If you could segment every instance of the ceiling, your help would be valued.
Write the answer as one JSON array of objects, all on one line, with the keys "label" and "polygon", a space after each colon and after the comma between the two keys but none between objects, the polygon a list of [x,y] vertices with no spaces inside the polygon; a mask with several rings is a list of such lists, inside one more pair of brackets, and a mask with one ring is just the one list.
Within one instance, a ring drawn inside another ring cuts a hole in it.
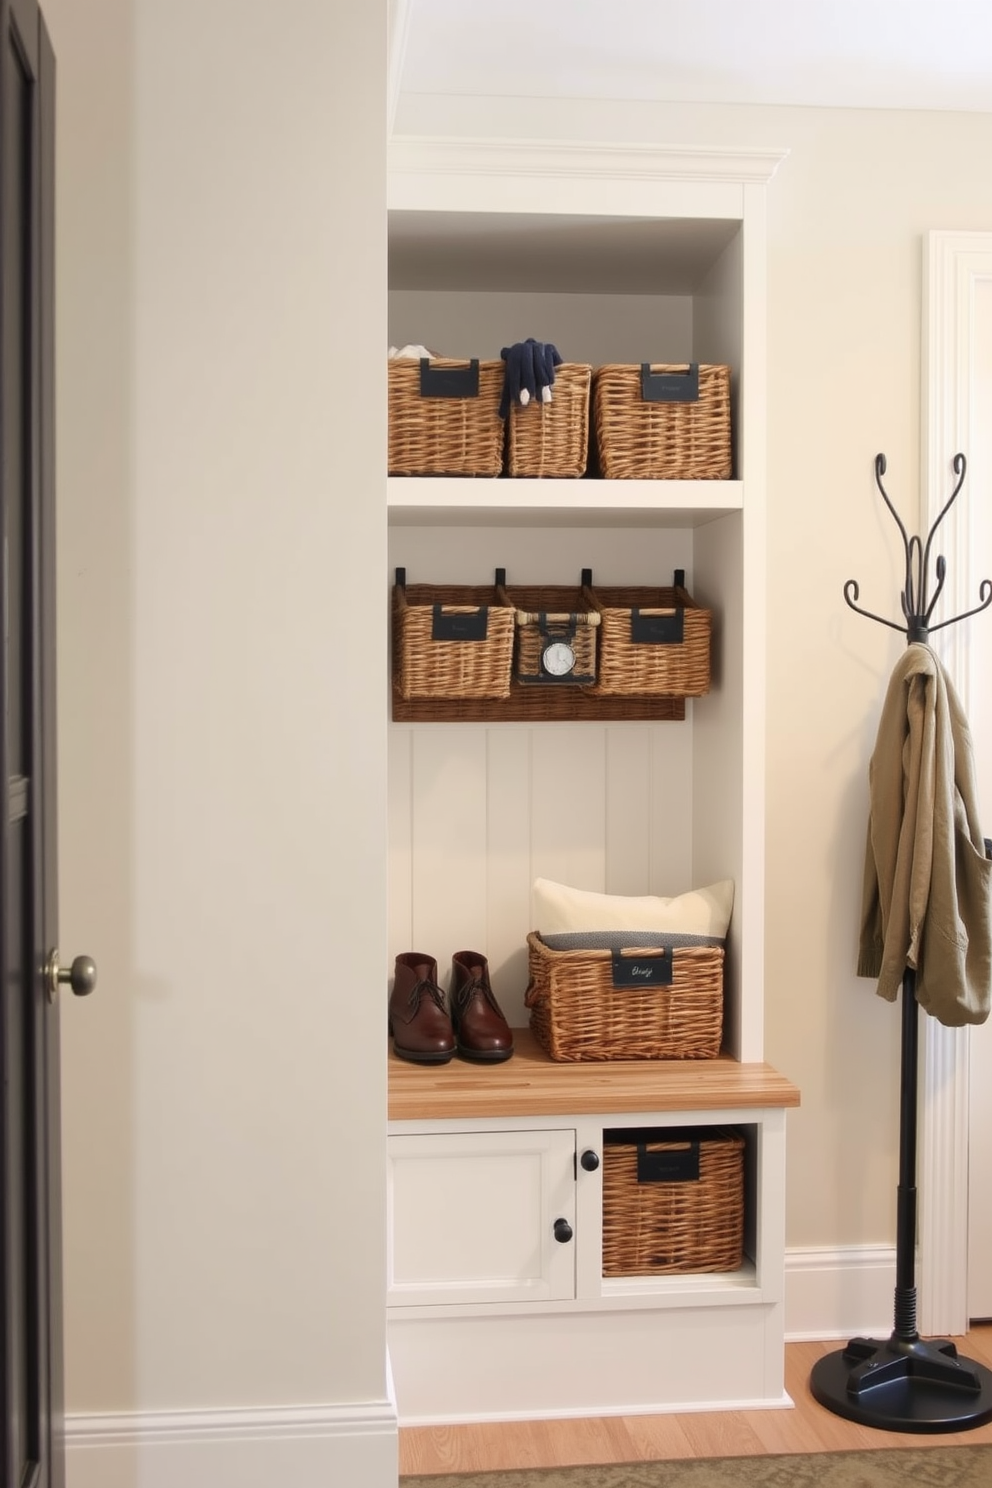
[{"label": "ceiling", "polygon": [[992,111],[992,3],[988,0],[498,0],[390,0],[390,110],[406,95],[463,95],[656,101]]}]

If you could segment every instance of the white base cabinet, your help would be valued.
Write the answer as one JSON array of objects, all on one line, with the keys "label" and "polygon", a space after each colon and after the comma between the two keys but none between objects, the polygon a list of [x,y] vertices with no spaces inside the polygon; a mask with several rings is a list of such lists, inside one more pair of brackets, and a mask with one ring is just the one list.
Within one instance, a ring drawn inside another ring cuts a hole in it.
[{"label": "white base cabinet", "polygon": [[[631,1112],[586,1116],[390,1123],[388,1345],[401,1424],[786,1405],[783,1379],[784,1109],[760,1108]],[[602,1264],[604,1132],[649,1127],[661,1141],[672,1128],[730,1126],[745,1136],[745,1252],[741,1268],[729,1273],[604,1277]]]},{"label": "white base cabinet", "polygon": [[390,1227],[388,1300],[390,1307],[559,1301],[574,1297],[573,1237],[575,1224],[574,1133],[569,1131],[502,1130],[470,1132],[457,1131],[394,1135],[389,1140],[388,1210]]},{"label": "white base cabinet", "polygon": [[680,1307],[661,1312],[642,1310],[614,1313],[537,1311],[533,1315],[448,1318],[391,1317],[388,1327],[389,1349],[401,1426],[616,1415],[655,1414],[677,1411],[789,1407],[783,1384],[781,1303],[699,1310],[691,1298]]}]

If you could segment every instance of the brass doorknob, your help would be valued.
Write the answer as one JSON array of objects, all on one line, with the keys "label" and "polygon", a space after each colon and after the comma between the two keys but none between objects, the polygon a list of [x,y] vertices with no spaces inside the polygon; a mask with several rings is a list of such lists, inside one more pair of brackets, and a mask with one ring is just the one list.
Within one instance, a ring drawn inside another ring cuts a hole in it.
[{"label": "brass doorknob", "polygon": [[45,971],[46,986],[49,999],[53,1003],[56,999],[60,985],[68,985],[76,996],[87,996],[95,989],[97,980],[97,968],[92,958],[88,956],[76,956],[69,967],[61,967],[59,960],[59,950],[53,949],[49,955]]}]

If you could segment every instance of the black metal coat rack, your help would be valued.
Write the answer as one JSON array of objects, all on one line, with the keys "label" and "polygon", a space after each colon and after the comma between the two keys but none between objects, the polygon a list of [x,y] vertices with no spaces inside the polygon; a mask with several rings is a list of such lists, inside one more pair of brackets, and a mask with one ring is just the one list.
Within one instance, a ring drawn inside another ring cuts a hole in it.
[{"label": "black metal coat rack", "polygon": [[[917,1330],[917,1297],[915,1281],[918,1040],[919,1019],[914,969],[906,967],[902,982],[900,1126],[894,1328],[888,1340],[854,1338],[845,1348],[825,1356],[813,1368],[810,1385],[814,1398],[840,1416],[880,1428],[915,1433],[961,1431],[992,1421],[992,1371],[959,1355],[953,1341],[922,1341]],[[978,605],[962,614],[932,625],[931,618],[945,581],[946,565],[943,555],[936,557],[936,586],[931,597],[927,594],[930,554],[936,530],[960,492],[967,471],[964,454],[956,454],[952,465],[958,478],[952,494],[931,527],[924,544],[917,535],[910,538],[882,484],[887,462],[881,452],[875,459],[875,482],[899,529],[905,552],[905,582],[901,597],[903,623],[891,621],[860,608],[858,583],[849,579],[844,586],[845,600],[858,614],[906,633],[908,643],[928,641],[930,633],[987,609],[992,603],[992,581],[982,580]]]}]

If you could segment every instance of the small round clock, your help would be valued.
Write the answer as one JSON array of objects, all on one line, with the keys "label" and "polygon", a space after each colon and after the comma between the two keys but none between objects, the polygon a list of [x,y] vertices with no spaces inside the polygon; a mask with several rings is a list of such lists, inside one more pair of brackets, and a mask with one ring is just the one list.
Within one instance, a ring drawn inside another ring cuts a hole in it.
[{"label": "small round clock", "polygon": [[563,678],[573,671],[576,664],[576,657],[574,649],[567,641],[560,639],[551,639],[544,647],[541,658],[542,669],[553,678]]}]

